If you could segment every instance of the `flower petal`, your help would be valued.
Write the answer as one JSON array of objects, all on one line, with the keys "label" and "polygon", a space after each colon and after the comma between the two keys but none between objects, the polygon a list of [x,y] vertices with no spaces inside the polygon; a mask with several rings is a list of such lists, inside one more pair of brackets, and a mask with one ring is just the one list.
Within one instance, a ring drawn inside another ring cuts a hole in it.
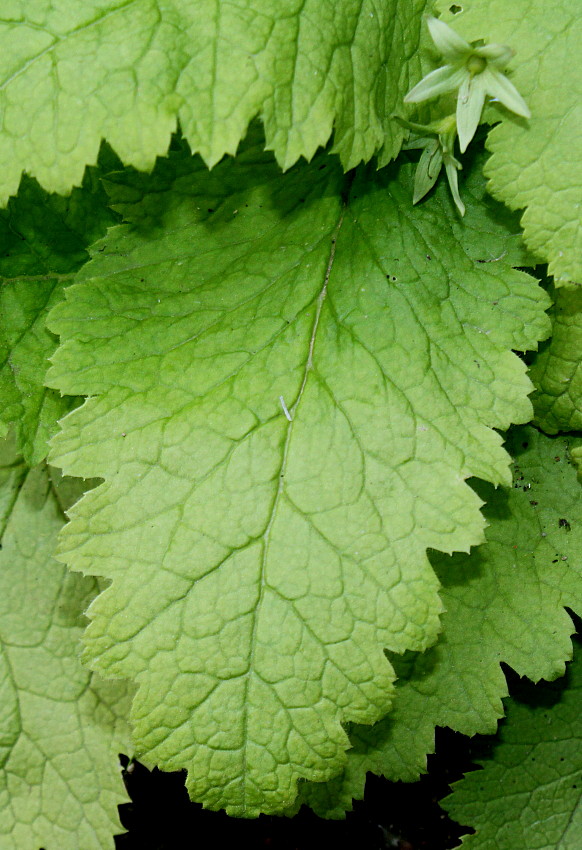
[{"label": "flower petal", "polygon": [[450,65],[446,65],[431,72],[427,75],[415,86],[410,90],[404,98],[404,102],[409,103],[416,103],[433,98],[439,95],[456,90],[468,75],[468,73],[464,68]]},{"label": "flower petal", "polygon": [[483,74],[487,94],[501,102],[508,109],[516,114],[526,118],[530,118],[531,114],[527,105],[515,87],[507,77],[498,70],[492,68],[486,70]]},{"label": "flower petal", "polygon": [[515,53],[513,49],[505,45],[493,44],[474,49],[475,54],[487,60],[489,65],[500,70],[506,67]]},{"label": "flower petal", "polygon": [[479,123],[484,103],[486,91],[485,82],[485,72],[471,77],[470,75],[463,83],[459,89],[456,114],[460,153],[464,153],[468,145],[472,139]]},{"label": "flower petal", "polygon": [[465,206],[460,196],[458,188],[458,181],[457,164],[447,159],[445,162],[445,169],[451,193],[454,201],[461,215],[464,216],[465,212]]},{"label": "flower petal", "polygon": [[407,150],[424,149],[430,146],[432,147],[435,141],[434,137],[419,137],[410,139],[403,143],[402,148],[403,150]]},{"label": "flower petal", "polygon": [[429,15],[427,22],[431,37],[435,45],[441,54],[447,59],[453,61],[458,61],[466,56],[467,53],[471,51],[471,46],[459,35],[451,28],[441,20]]},{"label": "flower petal", "polygon": [[442,153],[437,141],[438,140],[434,140],[434,145],[425,149],[418,163],[415,176],[413,199],[413,204],[418,203],[432,188],[436,182],[442,167]]}]

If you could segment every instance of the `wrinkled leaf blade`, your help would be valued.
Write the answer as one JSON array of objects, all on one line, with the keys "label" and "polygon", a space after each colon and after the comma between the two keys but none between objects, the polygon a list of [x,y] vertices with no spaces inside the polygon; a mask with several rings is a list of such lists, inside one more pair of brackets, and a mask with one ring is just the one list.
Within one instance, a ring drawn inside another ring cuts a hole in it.
[{"label": "wrinkled leaf blade", "polygon": [[137,749],[145,760],[171,770],[187,766],[189,793],[206,805],[240,815],[279,810],[293,801],[297,777],[322,780],[341,769],[348,741],[340,721],[372,722],[387,712],[391,702],[393,672],[381,650],[423,649],[437,637],[441,607],[425,548],[466,549],[483,538],[480,501],[463,480],[476,473],[496,482],[507,480],[507,457],[493,428],[532,416],[524,365],[509,349],[531,347],[547,332],[546,295],[533,279],[503,266],[476,263],[451,232],[439,200],[420,209],[410,207],[411,169],[360,172],[352,186],[327,156],[283,176],[257,146],[210,172],[179,150],[151,177],[120,178],[112,190],[130,223],[110,231],[52,316],[50,327],[62,337],[49,380],[63,392],[92,397],[62,421],[63,430],[53,441],[53,459],[69,473],[106,479],[73,509],[59,552],[74,569],[111,578],[113,583],[91,606],[85,658],[104,675],[132,676],[141,686],[132,711]]}]

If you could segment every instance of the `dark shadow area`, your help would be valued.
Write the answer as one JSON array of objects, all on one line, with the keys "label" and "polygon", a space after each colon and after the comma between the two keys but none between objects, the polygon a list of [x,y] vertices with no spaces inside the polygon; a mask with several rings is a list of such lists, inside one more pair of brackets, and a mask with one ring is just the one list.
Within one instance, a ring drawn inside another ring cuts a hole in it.
[{"label": "dark shadow area", "polygon": [[[116,850],[192,850],[196,848],[247,848],[251,850],[321,850],[325,848],[351,848],[359,850],[449,850],[458,846],[460,836],[468,831],[449,819],[437,803],[450,792],[449,785],[472,768],[472,740],[446,729],[437,729],[437,752],[428,759],[429,773],[416,783],[395,783],[370,775],[367,780],[365,799],[356,803],[343,822],[320,819],[304,807],[293,819],[265,816],[252,820],[231,818],[220,812],[210,812],[189,801],[184,786],[184,774],[149,771],[139,763],[133,763],[131,772],[124,771],[124,778],[132,803],[120,806],[120,815],[127,834],[116,837]],[[122,763],[127,767],[128,759],[122,756]]]}]

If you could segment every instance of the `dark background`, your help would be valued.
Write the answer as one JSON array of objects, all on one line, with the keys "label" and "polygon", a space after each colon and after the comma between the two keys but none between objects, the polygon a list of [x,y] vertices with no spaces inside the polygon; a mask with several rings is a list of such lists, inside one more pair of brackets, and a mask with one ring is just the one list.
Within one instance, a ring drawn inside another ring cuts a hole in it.
[{"label": "dark background", "polygon": [[[128,832],[116,837],[116,850],[195,850],[199,848],[216,850],[242,848],[246,850],[315,850],[342,848],[361,850],[446,850],[460,845],[460,836],[470,831],[451,821],[439,806],[437,801],[449,793],[449,784],[461,778],[464,772],[475,768],[472,759],[489,746],[489,739],[470,739],[446,729],[437,729],[436,754],[428,758],[429,773],[414,784],[394,783],[369,774],[364,801],[356,802],[344,821],[322,820],[304,807],[294,819],[263,816],[253,820],[231,818],[220,812],[210,812],[189,801],[184,785],[184,773],[163,773],[155,769],[151,772],[135,761],[130,773],[123,772],[131,802],[120,807],[121,822]],[[128,757],[120,756],[124,767],[128,766]]]}]

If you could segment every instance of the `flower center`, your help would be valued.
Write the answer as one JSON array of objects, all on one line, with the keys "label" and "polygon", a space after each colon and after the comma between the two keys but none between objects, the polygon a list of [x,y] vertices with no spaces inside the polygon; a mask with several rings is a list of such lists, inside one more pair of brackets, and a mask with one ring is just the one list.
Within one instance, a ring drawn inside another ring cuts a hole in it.
[{"label": "flower center", "polygon": [[483,57],[473,54],[467,59],[466,66],[471,75],[476,75],[482,73],[485,69],[487,65],[487,61]]}]

